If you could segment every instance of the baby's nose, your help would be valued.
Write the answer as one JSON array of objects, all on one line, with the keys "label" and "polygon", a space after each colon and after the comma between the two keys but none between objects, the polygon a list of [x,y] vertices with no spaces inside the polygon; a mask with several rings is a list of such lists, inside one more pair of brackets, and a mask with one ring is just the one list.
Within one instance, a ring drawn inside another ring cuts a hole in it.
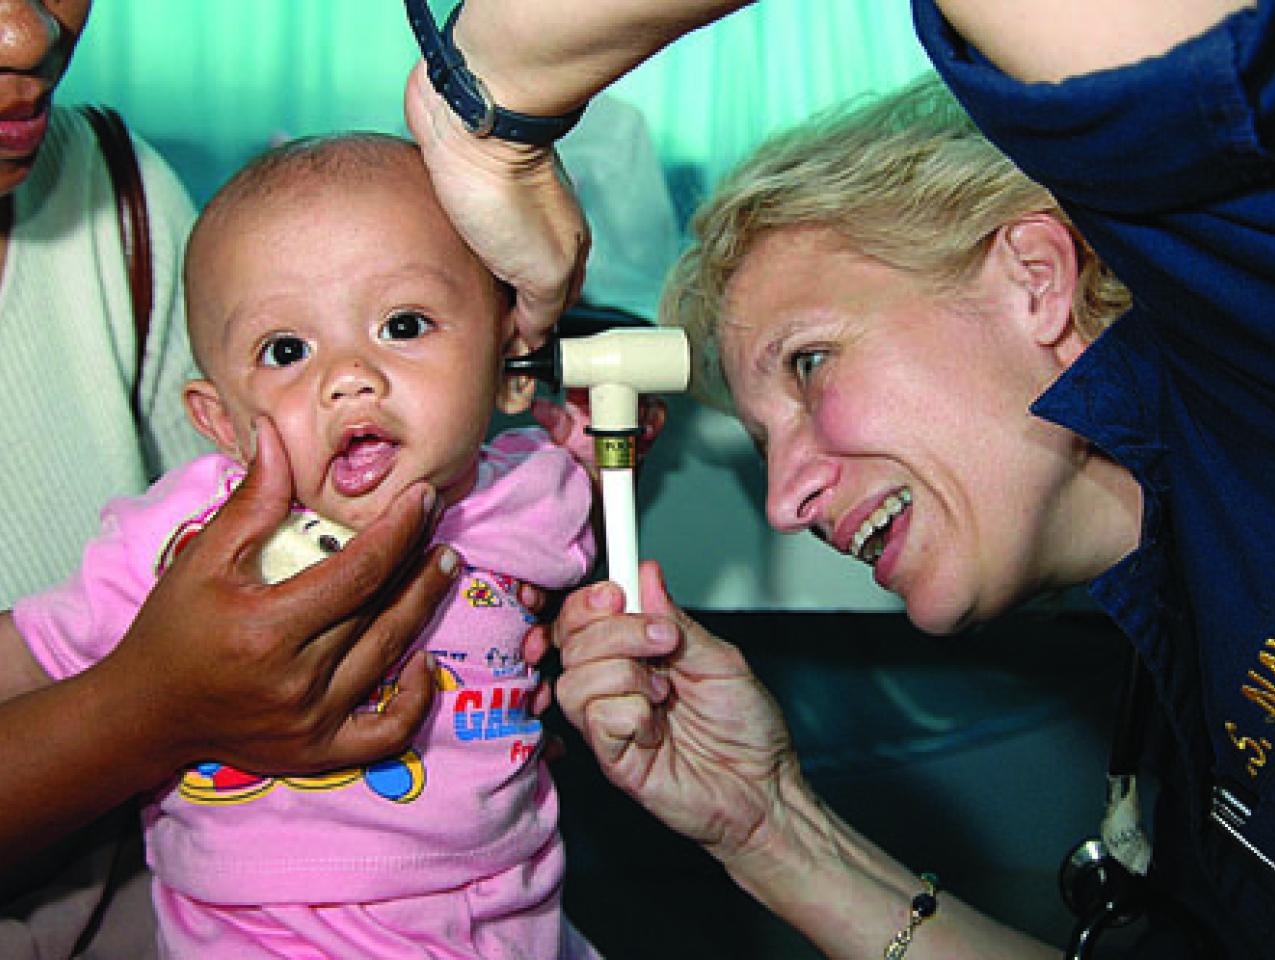
[{"label": "baby's nose", "polygon": [[377,370],[362,360],[350,360],[339,364],[332,372],[328,382],[326,393],[329,401],[333,402],[363,397],[375,397],[383,395],[386,388],[385,377]]}]

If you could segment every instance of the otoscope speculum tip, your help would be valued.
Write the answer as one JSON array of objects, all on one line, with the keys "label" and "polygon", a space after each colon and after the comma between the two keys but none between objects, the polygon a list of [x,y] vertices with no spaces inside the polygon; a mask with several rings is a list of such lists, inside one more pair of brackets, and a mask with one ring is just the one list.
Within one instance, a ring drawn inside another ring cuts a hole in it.
[{"label": "otoscope speculum tip", "polygon": [[552,338],[538,349],[530,353],[515,357],[507,357],[504,361],[504,370],[505,374],[529,376],[548,385],[556,392],[562,385],[562,375],[561,354],[558,340]]}]

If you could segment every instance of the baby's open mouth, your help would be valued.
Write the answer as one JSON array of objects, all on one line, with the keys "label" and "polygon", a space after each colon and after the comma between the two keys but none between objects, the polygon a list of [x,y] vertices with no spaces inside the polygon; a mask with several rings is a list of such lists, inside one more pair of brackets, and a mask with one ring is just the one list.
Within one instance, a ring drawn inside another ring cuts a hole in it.
[{"label": "baby's open mouth", "polygon": [[393,468],[399,447],[398,442],[375,431],[364,431],[351,434],[331,462],[330,473],[333,486],[343,496],[360,496],[376,488],[389,474]]}]

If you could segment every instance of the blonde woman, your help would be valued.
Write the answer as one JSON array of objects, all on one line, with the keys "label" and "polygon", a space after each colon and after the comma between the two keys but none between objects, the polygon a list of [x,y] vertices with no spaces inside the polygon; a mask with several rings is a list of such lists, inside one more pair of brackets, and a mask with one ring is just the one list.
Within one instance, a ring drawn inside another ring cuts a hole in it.
[{"label": "blonde woman", "polygon": [[[1234,2],[1025,4],[914,0],[916,26],[933,62],[988,140],[930,83],[854,114],[819,120],[765,147],[709,199],[665,302],[668,317],[697,331],[701,388],[734,411],[767,460],[769,521],[781,531],[811,530],[902,598],[917,626],[939,633],[991,618],[1039,592],[1082,582],[1125,633],[1151,676],[1159,795],[1148,880],[1150,918],[1138,957],[1268,956],[1275,937],[1275,829],[1267,761],[1275,676],[1270,676],[1275,456],[1275,280],[1275,169],[1268,148],[1275,74],[1268,56],[1275,4]],[[622,615],[618,588],[604,583],[569,597],[554,630],[531,646],[559,645],[565,669],[556,694],[613,781],[674,829],[704,844],[734,880],[832,957],[1045,957],[1059,952],[980,915],[871,844],[818,800],[804,779],[779,712],[733,648],[683,615],[648,565],[641,615]],[[472,0],[454,36],[497,102],[531,113],[567,110],[660,44],[739,5],[616,3],[571,20],[557,3],[549,27],[503,44],[500,0]],[[450,135],[443,102],[419,86],[415,114],[434,119],[434,140],[421,137],[427,161],[461,183],[465,151],[496,160],[485,176],[525,201],[558,188],[501,166],[503,146]],[[569,217],[539,217],[538,229],[571,236]],[[513,16],[538,17],[534,2]]]}]

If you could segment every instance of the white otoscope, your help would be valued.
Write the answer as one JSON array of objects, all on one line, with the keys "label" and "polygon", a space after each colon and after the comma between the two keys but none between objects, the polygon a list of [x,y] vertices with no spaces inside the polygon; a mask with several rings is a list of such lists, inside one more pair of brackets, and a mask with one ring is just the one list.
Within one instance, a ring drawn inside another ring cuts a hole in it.
[{"label": "white otoscope", "polygon": [[638,545],[634,486],[639,394],[686,391],[690,379],[690,350],[684,331],[667,328],[617,328],[589,336],[555,339],[530,354],[505,360],[505,372],[532,376],[554,387],[588,388],[590,416],[596,463],[600,474],[609,579],[623,587],[627,612],[641,612],[638,576]]}]

